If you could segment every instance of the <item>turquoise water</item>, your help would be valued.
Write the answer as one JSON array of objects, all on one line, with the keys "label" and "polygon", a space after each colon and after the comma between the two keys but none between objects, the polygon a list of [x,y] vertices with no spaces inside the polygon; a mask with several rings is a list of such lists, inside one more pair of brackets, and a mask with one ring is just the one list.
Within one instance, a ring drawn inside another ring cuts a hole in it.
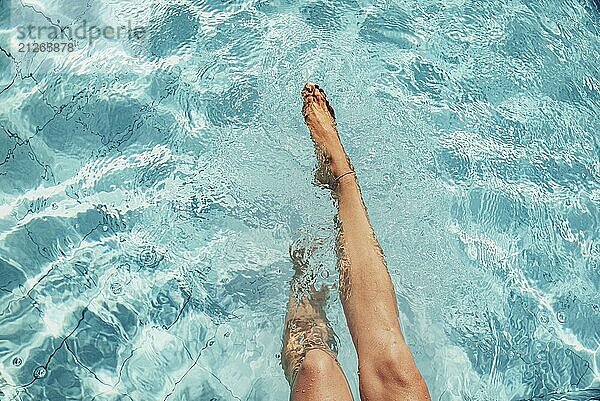
[{"label": "turquoise water", "polygon": [[[595,1],[345,1],[220,1],[102,0],[95,2],[22,0],[0,5],[0,400],[287,400],[288,388],[278,361],[291,269],[288,246],[316,246],[307,282],[335,284],[334,208],[328,193],[313,185],[314,151],[300,113],[300,90],[306,81],[316,81],[326,89],[336,110],[339,130],[358,172],[367,205],[396,286],[403,328],[435,400],[600,400],[600,71],[600,6]],[[71,37],[54,43],[70,42],[79,26],[138,28],[141,35],[77,39],[72,49],[33,52],[33,43],[56,27],[72,27]],[[327,312],[339,337],[339,357],[357,397],[356,359],[337,296],[333,290]],[[47,28],[34,38],[20,39],[28,24]]]}]

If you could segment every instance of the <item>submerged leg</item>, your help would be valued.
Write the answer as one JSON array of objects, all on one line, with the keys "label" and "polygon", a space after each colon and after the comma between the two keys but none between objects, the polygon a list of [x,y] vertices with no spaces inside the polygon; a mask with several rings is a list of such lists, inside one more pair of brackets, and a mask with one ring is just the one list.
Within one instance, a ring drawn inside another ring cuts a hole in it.
[{"label": "submerged leg", "polygon": [[338,238],[338,251],[341,298],[349,329],[358,355],[361,399],[366,400],[430,400],[428,390],[402,334],[398,318],[397,303],[393,286],[382,252],[370,223],[354,171],[341,143],[335,124],[333,110],[324,93],[318,86],[308,83],[302,93],[304,100],[304,116],[314,142],[321,165],[318,177],[322,182],[329,185],[337,202],[340,231]]},{"label": "submerged leg", "polygon": [[[308,290],[309,294],[302,294],[303,289],[299,288],[299,279],[303,272],[303,264],[301,253],[292,253],[292,259],[297,273],[293,278],[285,324],[282,354],[282,363],[286,377],[291,387],[291,393],[290,400],[295,401],[351,401],[352,397],[347,381],[332,349],[333,340],[333,333],[325,316],[324,307],[329,294],[327,286],[318,291],[313,286]],[[296,299],[298,293],[300,300]]]}]

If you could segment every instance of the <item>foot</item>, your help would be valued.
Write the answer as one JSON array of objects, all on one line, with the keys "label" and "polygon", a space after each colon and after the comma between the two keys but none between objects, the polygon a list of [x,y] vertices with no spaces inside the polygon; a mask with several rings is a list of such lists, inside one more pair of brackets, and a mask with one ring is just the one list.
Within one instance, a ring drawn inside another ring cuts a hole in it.
[{"label": "foot", "polygon": [[324,184],[333,184],[336,178],[345,173],[353,170],[352,166],[340,141],[335,122],[335,114],[324,92],[319,86],[312,83],[307,83],[302,92],[302,96],[304,100],[303,113],[312,138],[315,144],[318,159],[320,163],[316,177],[318,181]]}]

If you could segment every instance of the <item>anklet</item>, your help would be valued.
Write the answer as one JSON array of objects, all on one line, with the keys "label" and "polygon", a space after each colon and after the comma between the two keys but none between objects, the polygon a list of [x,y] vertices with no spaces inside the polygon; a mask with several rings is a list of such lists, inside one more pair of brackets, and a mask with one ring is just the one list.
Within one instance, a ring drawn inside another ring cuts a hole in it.
[{"label": "anklet", "polygon": [[334,182],[335,184],[339,183],[340,179],[344,177],[345,176],[352,174],[356,174],[355,173],[354,171],[349,171],[347,172],[342,174],[336,178],[334,178]]}]

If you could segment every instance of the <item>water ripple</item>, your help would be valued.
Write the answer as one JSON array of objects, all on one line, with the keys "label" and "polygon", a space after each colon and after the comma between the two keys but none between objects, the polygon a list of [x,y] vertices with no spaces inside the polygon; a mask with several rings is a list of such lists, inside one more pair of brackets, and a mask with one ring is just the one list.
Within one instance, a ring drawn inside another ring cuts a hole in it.
[{"label": "water ripple", "polygon": [[[280,340],[292,269],[288,254],[289,244],[311,250],[302,286],[324,283],[336,287],[335,210],[329,195],[313,185],[314,152],[301,116],[299,90],[308,79],[325,86],[336,109],[340,134],[357,170],[373,224],[384,249],[397,291],[404,330],[435,400],[588,400],[598,398],[600,305],[597,295],[600,285],[599,261],[600,141],[599,8],[596,1],[533,2],[456,0],[364,3],[355,0],[315,1],[103,1],[94,3],[54,1],[12,3],[10,13],[0,13],[5,28],[0,63],[0,397],[24,400],[281,400],[290,394],[279,364]],[[82,40],[72,53],[18,52],[17,24],[66,25],[133,25],[146,28],[142,40]],[[339,304],[332,295],[327,313],[340,339],[340,359],[357,394],[356,359]]]}]

